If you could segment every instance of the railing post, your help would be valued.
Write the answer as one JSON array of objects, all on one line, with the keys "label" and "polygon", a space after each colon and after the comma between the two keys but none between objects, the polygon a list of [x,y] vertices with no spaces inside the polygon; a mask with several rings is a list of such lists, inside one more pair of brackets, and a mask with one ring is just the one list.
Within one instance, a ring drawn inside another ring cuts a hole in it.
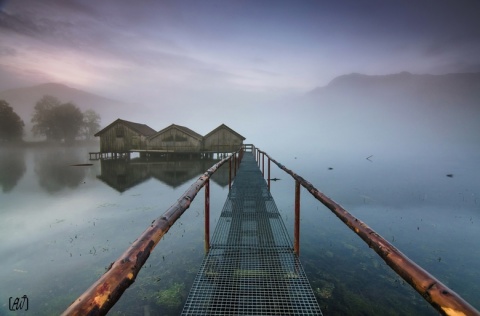
[{"label": "railing post", "polygon": [[268,158],[268,183],[267,181],[268,187],[269,192],[270,190],[270,171],[271,163],[270,165],[271,161],[269,157]]},{"label": "railing post", "polygon": [[297,179],[295,182],[295,208],[294,213],[295,211],[294,228],[294,252],[298,257],[300,251],[299,247],[300,241],[299,242],[300,236],[300,183]]},{"label": "railing post", "polygon": [[264,169],[265,165],[265,161],[264,157],[265,159],[265,155],[263,152],[262,157],[262,177],[264,177]]},{"label": "railing post", "polygon": [[207,253],[209,252],[210,244],[209,240],[210,240],[210,211],[210,191],[209,184],[210,180],[208,178],[205,183],[205,234],[205,252]]},{"label": "railing post", "polygon": [[229,162],[229,192],[231,189],[231,182],[232,178],[231,174],[232,164],[232,157],[230,157]]},{"label": "railing post", "polygon": [[235,152],[234,157],[234,177],[236,177],[237,165],[237,155]]}]

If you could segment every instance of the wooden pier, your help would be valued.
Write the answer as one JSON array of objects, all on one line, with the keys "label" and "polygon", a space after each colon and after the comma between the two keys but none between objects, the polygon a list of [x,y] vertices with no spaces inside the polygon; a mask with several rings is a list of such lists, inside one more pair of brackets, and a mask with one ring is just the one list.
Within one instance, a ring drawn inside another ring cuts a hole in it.
[{"label": "wooden pier", "polygon": [[224,206],[206,255],[186,302],[182,315],[318,315],[322,314],[298,257],[295,252],[282,219],[265,181],[252,153],[245,153],[241,164]]}]

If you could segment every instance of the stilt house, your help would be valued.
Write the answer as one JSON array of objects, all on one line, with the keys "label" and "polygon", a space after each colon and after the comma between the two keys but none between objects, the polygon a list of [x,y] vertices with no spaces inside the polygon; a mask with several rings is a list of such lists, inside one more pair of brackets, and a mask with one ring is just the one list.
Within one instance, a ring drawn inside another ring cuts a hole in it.
[{"label": "stilt house", "polygon": [[152,135],[148,139],[148,150],[152,151],[174,153],[199,153],[202,149],[203,136],[186,127],[173,124]]},{"label": "stilt house", "polygon": [[147,138],[157,132],[149,126],[120,119],[119,118],[93,136],[100,136],[100,152],[107,153],[124,153],[134,149],[147,149]]},{"label": "stilt house", "polygon": [[203,157],[214,157],[216,153],[218,157],[225,153],[230,153],[238,150],[243,144],[245,138],[224,124],[222,124],[210,132],[205,137],[186,127],[173,124],[157,132],[145,124],[136,123],[120,119],[119,118],[94,135],[100,137],[100,152],[96,152],[90,153],[90,159],[126,158],[129,159],[132,152],[140,153],[140,157],[147,157],[153,155],[161,156],[165,154],[167,155],[188,154],[191,156],[197,154]]},{"label": "stilt house", "polygon": [[239,149],[243,145],[244,137],[236,132],[225,124],[222,124],[204,136],[204,141],[203,152],[227,153],[235,151]]}]

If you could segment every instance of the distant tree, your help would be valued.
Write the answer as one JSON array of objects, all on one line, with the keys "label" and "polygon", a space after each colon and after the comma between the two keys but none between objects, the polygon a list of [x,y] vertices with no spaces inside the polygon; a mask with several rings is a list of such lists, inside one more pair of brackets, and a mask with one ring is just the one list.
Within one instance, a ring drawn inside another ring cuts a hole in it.
[{"label": "distant tree", "polygon": [[58,139],[58,131],[55,130],[54,113],[54,108],[58,107],[61,103],[58,99],[54,97],[49,95],[44,95],[42,99],[37,102],[34,109],[35,111],[31,121],[34,124],[32,128],[32,132],[36,135],[41,135],[46,136],[47,140],[53,140]]},{"label": "distant tree", "polygon": [[69,103],[61,104],[57,98],[47,95],[37,102],[34,115],[31,122],[34,123],[32,130],[35,135],[43,135],[47,137],[47,140],[64,141],[68,143],[73,141],[77,135],[78,135],[83,124],[83,115],[79,108],[74,103]]},{"label": "distant tree", "polygon": [[55,107],[53,112],[54,114],[55,131],[59,136],[58,141],[63,139],[66,143],[70,143],[74,141],[76,136],[79,135],[80,130],[83,125],[83,115],[79,108],[75,104],[71,103],[66,103]]},{"label": "distant tree", "polygon": [[13,110],[5,100],[0,100],[0,141],[17,141],[21,140],[24,132],[24,123],[18,115]]},{"label": "distant tree", "polygon": [[85,137],[85,139],[89,140],[93,138],[94,134],[99,131],[100,127],[100,123],[101,119],[100,115],[93,110],[89,109],[90,110],[86,110],[83,114],[83,124],[82,133]]}]

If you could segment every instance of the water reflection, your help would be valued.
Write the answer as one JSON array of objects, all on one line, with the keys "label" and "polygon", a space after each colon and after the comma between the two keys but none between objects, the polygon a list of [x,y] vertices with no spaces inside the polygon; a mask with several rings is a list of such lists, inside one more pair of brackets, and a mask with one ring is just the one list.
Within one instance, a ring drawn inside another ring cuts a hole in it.
[{"label": "water reflection", "polygon": [[[115,159],[101,161],[101,174],[96,177],[119,192],[124,192],[144,182],[149,179],[153,178],[173,188],[176,188],[199,176],[219,160],[192,158],[186,158],[179,157],[175,158],[158,158],[149,160],[137,158],[130,161]],[[221,187],[226,187],[228,184],[229,174],[228,165],[222,167],[210,178]]]},{"label": "water reflection", "polygon": [[81,156],[81,152],[68,148],[56,148],[51,150],[40,151],[35,153],[35,172],[38,178],[38,182],[41,187],[49,193],[52,194],[60,191],[66,187],[73,189],[79,186],[84,180],[86,173],[86,169],[83,167],[71,166],[79,161],[83,161],[85,158]]},{"label": "water reflection", "polygon": [[3,193],[7,193],[13,190],[13,188],[17,185],[18,181],[22,178],[26,170],[25,153],[23,149],[12,149],[8,151],[0,151],[0,185],[2,188]]},{"label": "water reflection", "polygon": [[[38,315],[58,315],[100,276],[111,262],[117,259],[138,235],[169,207],[199,175],[214,164],[215,160],[122,160],[94,161],[90,167],[72,167],[73,164],[88,162],[88,152],[99,148],[27,148],[17,151],[0,149],[0,182],[4,192],[0,191],[0,281],[0,315],[8,315],[8,298],[29,295],[31,313]],[[478,288],[480,253],[478,224],[480,217],[480,183],[478,179],[478,152],[461,158],[444,154],[421,158],[419,154],[412,155],[413,159],[395,160],[376,154],[374,162],[367,162],[363,153],[347,155],[319,153],[307,160],[304,152],[286,153],[275,158],[311,182],[381,234],[407,255],[478,308],[480,301]],[[326,315],[436,314],[420,296],[393,273],[378,256],[337,218],[302,189],[301,208],[301,259],[310,282]],[[199,194],[194,202],[157,246],[133,285],[124,294],[111,313],[178,315],[203,259],[203,195]],[[289,232],[293,231],[294,181],[273,165],[271,176],[283,179],[272,183],[271,191]],[[213,231],[228,192],[228,163],[212,176],[211,191],[211,231]]]}]

